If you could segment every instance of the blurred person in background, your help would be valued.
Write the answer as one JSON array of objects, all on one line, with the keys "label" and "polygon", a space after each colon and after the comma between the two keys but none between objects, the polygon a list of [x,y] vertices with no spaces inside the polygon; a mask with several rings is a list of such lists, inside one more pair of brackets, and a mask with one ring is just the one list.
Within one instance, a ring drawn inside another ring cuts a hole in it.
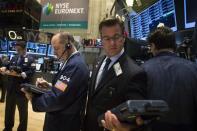
[{"label": "blurred person in background", "polygon": [[11,60],[7,66],[1,67],[1,72],[8,75],[8,81],[6,86],[7,90],[6,100],[5,113],[5,126],[4,131],[12,131],[13,125],[14,127],[14,122],[16,106],[18,107],[19,115],[19,125],[17,130],[20,131],[27,131],[28,110],[28,101],[23,92],[21,92],[21,86],[19,86],[23,83],[29,83],[30,81],[30,79],[34,72],[34,68],[32,66],[33,61],[34,63],[34,59],[26,54],[26,42],[24,41],[17,41],[15,47],[17,53]]}]

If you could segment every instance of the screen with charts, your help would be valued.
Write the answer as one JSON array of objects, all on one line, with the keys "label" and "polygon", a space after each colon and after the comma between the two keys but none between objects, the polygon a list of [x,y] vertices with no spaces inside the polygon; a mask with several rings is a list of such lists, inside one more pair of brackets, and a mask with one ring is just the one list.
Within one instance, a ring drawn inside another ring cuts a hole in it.
[{"label": "screen with charts", "polygon": [[185,20],[184,18],[185,23],[185,27],[186,29],[189,28],[195,27],[195,23],[197,20],[197,1],[195,0],[184,0],[184,14],[185,18],[184,16]]},{"label": "screen with charts", "polygon": [[37,59],[36,67],[36,71],[40,71],[42,67],[42,64],[44,64],[44,57],[41,57]]},{"label": "screen with charts", "polygon": [[38,62],[39,64],[43,64],[44,63],[44,59],[45,58],[42,57],[38,58]]},{"label": "screen with charts", "polygon": [[159,23],[164,23],[164,25],[169,27],[174,31],[176,31],[177,30],[176,15],[175,11],[174,0],[157,0],[159,1],[155,1],[155,3],[151,3],[153,4],[147,7],[149,8],[146,8],[136,13],[137,12],[131,12],[130,15],[130,23],[131,37],[133,38],[142,39],[146,39],[149,33],[155,29]]},{"label": "screen with charts", "polygon": [[27,42],[27,53],[32,54],[46,55],[47,49],[47,44],[36,43],[32,42]]},{"label": "screen with charts", "polygon": [[16,51],[15,47],[16,43],[16,41],[8,41],[8,48],[9,52],[11,52]]},{"label": "screen with charts", "polygon": [[52,46],[50,45],[48,45],[48,56],[54,56],[54,50]]}]

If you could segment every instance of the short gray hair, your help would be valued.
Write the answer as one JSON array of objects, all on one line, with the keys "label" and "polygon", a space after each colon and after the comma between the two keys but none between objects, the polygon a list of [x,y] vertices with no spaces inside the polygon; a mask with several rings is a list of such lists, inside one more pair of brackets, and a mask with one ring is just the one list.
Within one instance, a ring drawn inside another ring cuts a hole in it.
[{"label": "short gray hair", "polygon": [[73,44],[75,41],[73,36],[67,32],[62,32],[58,33],[59,35],[60,43],[64,44],[68,44],[69,43]]}]

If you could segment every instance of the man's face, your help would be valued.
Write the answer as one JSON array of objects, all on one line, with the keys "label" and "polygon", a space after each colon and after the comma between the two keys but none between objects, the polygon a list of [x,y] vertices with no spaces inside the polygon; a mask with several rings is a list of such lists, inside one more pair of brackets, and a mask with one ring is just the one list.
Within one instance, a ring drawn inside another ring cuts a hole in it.
[{"label": "man's face", "polygon": [[109,27],[103,26],[101,30],[101,36],[103,47],[105,51],[107,56],[110,57],[112,57],[120,53],[124,46],[125,39],[123,35],[122,36],[122,32],[120,27],[117,23],[117,25],[111,26]]},{"label": "man's face", "polygon": [[56,35],[52,38],[51,42],[54,49],[54,54],[56,55],[58,59],[61,57],[64,52],[65,48],[64,44],[60,43],[59,37],[60,36]]},{"label": "man's face", "polygon": [[19,46],[15,46],[16,51],[19,55],[23,55],[25,51],[25,49],[23,49],[23,48]]}]

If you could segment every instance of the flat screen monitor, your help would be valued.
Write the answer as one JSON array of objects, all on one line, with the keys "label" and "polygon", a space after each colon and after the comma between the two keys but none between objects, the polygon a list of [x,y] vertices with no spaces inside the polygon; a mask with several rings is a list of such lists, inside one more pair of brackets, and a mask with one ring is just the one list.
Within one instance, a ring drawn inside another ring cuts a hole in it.
[{"label": "flat screen monitor", "polygon": [[38,58],[38,64],[43,64],[44,62],[44,58],[42,57],[40,58]]},{"label": "flat screen monitor", "polygon": [[54,56],[54,50],[52,46],[50,44],[48,47],[48,55],[50,56]]},{"label": "flat screen monitor", "polygon": [[[176,13],[175,11],[174,0],[157,0],[159,1],[152,2],[151,5],[145,7],[147,7],[147,8],[141,11],[135,12],[131,12],[130,15],[130,28],[131,32],[130,36],[133,38],[140,39],[146,39],[149,33],[155,29],[156,29],[158,24],[160,23],[164,23],[164,25],[170,27],[173,31],[177,31]],[[149,1],[146,1],[146,3],[149,3]],[[143,3],[142,4],[143,6]]]},{"label": "flat screen monitor", "polygon": [[8,41],[8,47],[9,51],[16,51],[15,47],[16,43],[16,41]]},{"label": "flat screen monitor", "polygon": [[185,15],[184,19],[185,23],[185,27],[186,29],[189,28],[195,27],[195,22],[197,19],[197,0],[184,0],[184,17]]},{"label": "flat screen monitor", "polygon": [[33,54],[46,55],[47,47],[47,45],[45,44],[31,42],[27,42],[27,53]]}]

